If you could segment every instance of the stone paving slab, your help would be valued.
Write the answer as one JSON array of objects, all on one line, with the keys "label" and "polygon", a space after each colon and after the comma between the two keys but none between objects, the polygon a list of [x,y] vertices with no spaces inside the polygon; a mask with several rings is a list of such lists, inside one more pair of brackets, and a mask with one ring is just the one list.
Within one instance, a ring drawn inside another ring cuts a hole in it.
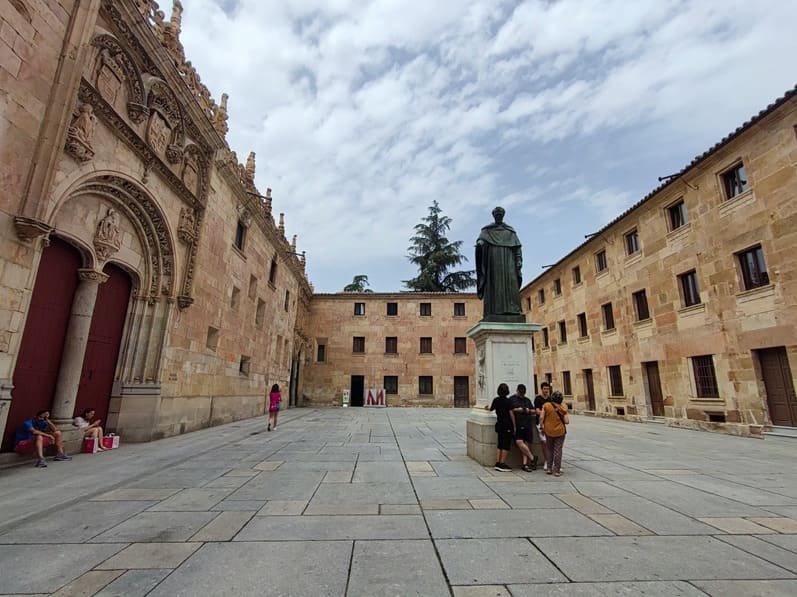
[{"label": "stone paving slab", "polygon": [[212,595],[216,597],[240,597],[244,595],[274,597],[286,595],[316,597],[320,595],[344,595],[346,587],[352,548],[352,542],[320,541],[313,540],[300,542],[214,543],[206,544],[193,555],[150,593],[148,597],[195,597],[199,595]]},{"label": "stone paving slab", "polygon": [[576,583],[541,585],[509,585],[512,597],[667,597],[705,597],[704,593],[687,582],[677,581],[654,581],[650,582],[616,582]]},{"label": "stone paving slab", "polygon": [[150,570],[130,570],[125,572],[95,595],[95,597],[143,597],[169,574],[172,570]]},{"label": "stone paving slab", "polygon": [[793,535],[765,535],[757,537],[760,539],[796,553],[797,553],[797,536]]},{"label": "stone paving slab", "polygon": [[717,536],[716,538],[756,556],[792,572],[797,573],[797,553],[777,546],[768,542],[752,536],[734,536]]},{"label": "stone paving slab", "polygon": [[364,482],[373,483],[389,483],[404,482],[409,483],[409,478],[406,467],[403,462],[375,462],[359,461],[355,469],[352,479],[352,483],[360,483]]},{"label": "stone paving slab", "polygon": [[475,585],[473,586],[458,586],[452,587],[454,597],[512,597],[506,587],[499,585]]},{"label": "stone paving slab", "polygon": [[92,539],[93,543],[114,543],[173,542],[186,541],[220,513],[216,512],[142,512]]},{"label": "stone paving slab", "polygon": [[166,499],[179,492],[181,489],[150,489],[128,488],[121,488],[91,498],[91,501],[158,501]]},{"label": "stone paving slab", "polygon": [[71,545],[0,545],[0,586],[4,593],[52,593],[90,570],[125,547],[125,544],[109,545]]},{"label": "stone paving slab", "polygon": [[797,581],[793,580],[734,581],[692,581],[695,586],[713,597],[792,597],[797,594]]},{"label": "stone paving slab", "polygon": [[434,478],[425,478],[413,479],[413,484],[420,500],[461,499],[498,498],[497,494],[484,483],[477,479],[461,477],[452,477],[442,478],[436,477]]},{"label": "stone paving slab", "polygon": [[92,570],[84,574],[59,590],[52,594],[55,597],[91,597],[110,583],[124,572],[121,570]]},{"label": "stone paving slab", "polygon": [[475,511],[427,511],[425,515],[433,538],[437,539],[458,538],[502,538],[525,537],[565,537],[574,536],[581,537],[609,535],[609,531],[583,515],[571,510],[546,510],[544,516],[528,516],[512,510]]},{"label": "stone paving slab", "polygon": [[382,539],[416,539],[427,538],[428,534],[421,516],[405,515],[350,516],[345,515],[333,516],[257,516],[242,529],[233,541],[277,541]]},{"label": "stone paving slab", "polygon": [[113,501],[100,504],[93,502],[84,502],[19,525],[11,531],[0,536],[0,544],[24,543],[29,544],[51,544],[82,543],[141,512],[154,503],[143,501]]},{"label": "stone paving slab", "polygon": [[712,535],[718,532],[717,528],[700,522],[671,509],[652,502],[644,498],[633,496],[622,496],[618,497],[594,498],[598,502],[615,512],[650,530],[659,535]]},{"label": "stone paving slab", "polygon": [[768,579],[789,578],[793,576],[790,572],[727,544],[712,537],[659,537],[648,536],[644,537],[613,537],[549,538],[535,539],[534,542],[561,571],[574,581],[688,580],[693,579]]},{"label": "stone paving slab", "polygon": [[483,585],[517,583],[535,583],[562,582],[567,580],[532,543],[525,539],[466,539],[462,540],[437,540],[436,544],[451,585]]},{"label": "stone paving slab", "polygon": [[378,541],[355,541],[347,597],[372,597],[376,595],[399,595],[403,596],[416,595],[424,597],[450,597],[450,592],[432,542],[428,540]]},{"label": "stone paving slab", "polygon": [[756,524],[752,521],[741,518],[698,518],[697,520],[715,527],[728,534],[739,534],[746,535],[775,533],[776,531],[766,527]]},{"label": "stone paving slab", "polygon": [[95,568],[103,570],[148,569],[172,569],[178,566],[195,551],[200,547],[202,543],[133,543]]},{"label": "stone paving slab", "polygon": [[195,488],[185,489],[149,508],[149,511],[174,511],[178,512],[197,511],[206,511],[214,506],[231,493],[232,489],[216,488],[205,489],[206,485],[202,488]]}]

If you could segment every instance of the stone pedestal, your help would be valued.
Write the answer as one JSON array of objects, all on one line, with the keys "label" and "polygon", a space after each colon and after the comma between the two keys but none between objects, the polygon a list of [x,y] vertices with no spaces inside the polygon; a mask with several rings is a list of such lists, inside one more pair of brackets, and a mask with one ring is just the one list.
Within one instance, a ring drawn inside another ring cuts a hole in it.
[{"label": "stone pedestal", "polygon": [[106,427],[106,433],[110,431],[118,434],[123,442],[146,442],[159,438],[158,429],[158,420],[161,407],[161,387],[159,383],[126,383],[116,382],[112,391]]},{"label": "stone pedestal", "polygon": [[[532,333],[539,330],[541,326],[537,324],[481,322],[468,331],[467,335],[474,340],[476,347],[476,361],[477,391],[476,404],[469,415],[466,425],[467,429],[467,455],[483,465],[495,464],[496,436],[494,427],[496,420],[495,414],[485,410],[495,396],[499,383],[507,383],[512,394],[520,383],[526,384],[528,390],[527,395],[533,394],[533,364]],[[510,464],[521,461],[519,451],[515,447],[510,454]],[[536,444],[533,449],[542,462],[539,440],[535,435]]]}]

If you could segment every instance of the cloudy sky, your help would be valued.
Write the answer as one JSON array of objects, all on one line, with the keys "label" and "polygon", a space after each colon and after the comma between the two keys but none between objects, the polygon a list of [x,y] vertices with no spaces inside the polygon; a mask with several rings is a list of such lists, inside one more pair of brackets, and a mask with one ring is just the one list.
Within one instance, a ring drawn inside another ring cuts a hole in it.
[{"label": "cloudy sky", "polygon": [[782,0],[575,0],[518,2],[506,0],[184,0],[182,40],[187,54],[216,99],[229,92],[229,144],[243,160],[250,150],[257,151],[257,186],[274,189],[274,212],[285,212],[287,235],[298,234],[298,249],[307,251],[309,277],[318,292],[337,292],[357,274],[367,274],[375,291],[395,291],[417,273],[405,257],[410,235],[435,198],[453,222],[449,238],[464,241],[463,251],[470,259],[479,228],[491,221],[490,210],[499,203],[507,209],[506,221],[515,227],[524,245],[524,281],[532,278],[657,185],[657,176],[673,173],[797,83],[794,57],[797,53],[797,2]]}]

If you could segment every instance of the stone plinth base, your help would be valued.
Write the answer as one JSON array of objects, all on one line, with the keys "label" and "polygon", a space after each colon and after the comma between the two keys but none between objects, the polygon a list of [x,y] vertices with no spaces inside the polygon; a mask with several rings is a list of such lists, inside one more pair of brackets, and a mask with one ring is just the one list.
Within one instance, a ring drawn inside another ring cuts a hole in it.
[{"label": "stone plinth base", "polygon": [[[496,436],[494,427],[496,419],[495,414],[484,409],[497,394],[498,384],[505,383],[509,386],[510,394],[514,394],[518,384],[526,384],[528,394],[533,394],[533,364],[532,333],[539,330],[540,326],[536,324],[487,322],[482,321],[467,332],[468,337],[472,338],[476,346],[477,402],[467,421],[467,455],[481,464],[489,466],[495,464]],[[519,465],[521,456],[518,448],[514,447],[510,453],[510,464]],[[538,438],[533,450],[541,462],[543,460]]]},{"label": "stone plinth base", "polygon": [[[466,423],[467,456],[484,466],[493,466],[496,461],[496,453],[497,435],[495,431],[496,418],[494,413],[482,409],[474,408],[471,412]],[[537,458],[540,469],[545,459],[537,430],[534,429],[532,452]],[[507,463],[514,468],[520,467],[522,462],[522,456],[518,448],[513,444]]]}]

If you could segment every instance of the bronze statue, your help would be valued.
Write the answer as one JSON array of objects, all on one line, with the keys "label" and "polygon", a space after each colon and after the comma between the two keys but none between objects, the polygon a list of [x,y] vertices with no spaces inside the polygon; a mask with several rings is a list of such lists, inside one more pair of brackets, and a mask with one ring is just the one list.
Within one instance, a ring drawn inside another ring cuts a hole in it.
[{"label": "bronze statue", "polygon": [[520,306],[520,294],[522,259],[521,244],[513,228],[503,222],[505,210],[497,206],[492,212],[495,222],[482,228],[476,243],[477,294],[483,302],[483,322],[526,322]]}]

